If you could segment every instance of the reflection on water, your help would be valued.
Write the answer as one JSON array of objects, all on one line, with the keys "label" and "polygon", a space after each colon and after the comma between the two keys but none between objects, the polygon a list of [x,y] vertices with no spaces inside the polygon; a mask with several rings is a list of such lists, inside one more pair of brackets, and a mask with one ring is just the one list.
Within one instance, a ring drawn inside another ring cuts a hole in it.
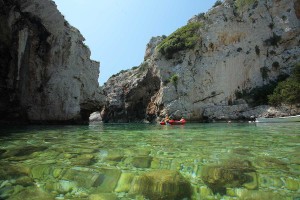
[{"label": "reflection on water", "polygon": [[288,124],[217,124],[187,124],[183,126],[166,126],[143,124],[104,124],[85,126],[41,126],[19,127],[2,127],[0,139],[0,199],[85,199],[89,200],[108,199],[224,199],[285,199],[289,200],[300,199],[300,123]]}]

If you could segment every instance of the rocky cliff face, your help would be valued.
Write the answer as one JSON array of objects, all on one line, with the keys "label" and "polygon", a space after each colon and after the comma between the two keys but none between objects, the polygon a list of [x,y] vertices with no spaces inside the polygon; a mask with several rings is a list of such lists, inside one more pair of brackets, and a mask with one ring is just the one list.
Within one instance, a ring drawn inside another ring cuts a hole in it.
[{"label": "rocky cliff face", "polygon": [[89,114],[94,111],[100,108],[103,97],[100,93],[98,81],[99,67],[99,63],[95,61],[90,60],[90,50],[83,43],[84,39],[80,32],[69,24],[64,18],[58,10],[54,2],[50,0],[13,0],[7,1],[0,0],[0,7],[0,86],[1,94],[0,102],[1,120],[28,120],[34,122],[82,122],[88,120]]},{"label": "rocky cliff face", "polygon": [[[190,120],[217,119],[234,119],[249,118],[251,114],[258,115],[266,111],[267,107],[252,108],[256,101],[250,99],[246,102],[243,94],[250,93],[260,88],[269,86],[272,82],[276,82],[280,78],[289,75],[292,66],[300,61],[300,41],[299,0],[279,0],[240,1],[226,0],[223,4],[213,8],[207,13],[197,15],[188,22],[202,24],[195,32],[197,43],[194,47],[176,51],[171,55],[166,56],[159,52],[157,46],[163,39],[159,37],[151,39],[147,47],[144,63],[147,63],[147,73],[152,75],[137,77],[134,70],[128,71],[110,79],[105,86],[106,91],[118,91],[112,93],[107,107],[103,114],[110,119],[126,119],[125,115],[110,115],[106,113],[128,113],[127,104],[141,113],[137,116],[142,119],[152,116],[158,117],[168,113],[178,117],[183,116]],[[139,91],[137,96],[148,96],[143,104],[143,109],[139,109],[135,91]],[[143,89],[146,85],[151,92]],[[264,95],[262,91],[259,95]]]},{"label": "rocky cliff face", "polygon": [[[149,108],[150,104],[153,100],[153,96],[158,92],[160,85],[160,79],[154,75],[147,62],[143,62],[138,68],[134,68],[119,74],[112,77],[105,83],[104,88],[104,92],[107,96],[107,103],[102,112],[102,117],[103,121],[116,122],[133,122],[140,121],[144,119],[148,119],[150,121],[156,118],[156,112],[149,113]],[[145,115],[147,111],[148,115]]]}]

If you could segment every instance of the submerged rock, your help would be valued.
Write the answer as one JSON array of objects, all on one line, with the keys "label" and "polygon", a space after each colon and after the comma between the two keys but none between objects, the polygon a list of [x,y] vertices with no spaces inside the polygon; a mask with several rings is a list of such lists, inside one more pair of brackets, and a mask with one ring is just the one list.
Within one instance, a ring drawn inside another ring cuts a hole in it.
[{"label": "submerged rock", "polygon": [[2,153],[3,154],[7,152],[8,151],[4,149],[0,149],[0,159],[2,157]]},{"label": "submerged rock", "polygon": [[239,189],[235,189],[234,191],[235,197],[236,195],[239,199],[264,200],[289,200],[292,198],[283,196],[277,192],[265,191],[253,190],[249,190],[238,188]]},{"label": "submerged rock", "polygon": [[131,189],[130,188],[129,194],[137,195],[139,194],[144,196],[149,199],[168,200],[190,198],[192,193],[191,185],[182,175],[175,171],[169,170],[155,170],[157,171],[146,172],[143,174],[134,178]]},{"label": "submerged rock", "polygon": [[20,164],[14,164],[16,165],[5,163],[7,162],[0,162],[0,180],[4,180],[14,178],[18,178],[20,177],[29,175],[30,171],[30,168],[24,165]]},{"label": "submerged rock", "polygon": [[116,192],[129,192],[129,191],[131,187],[132,182],[134,178],[134,174],[129,172],[123,172],[121,175],[116,188],[115,191]]},{"label": "submerged rock", "polygon": [[103,177],[102,177],[100,173],[89,170],[72,169],[68,169],[64,174],[62,177],[63,180],[68,180],[74,182],[80,187],[85,187],[87,188],[94,187],[98,186],[101,182]]},{"label": "submerged rock", "polygon": [[52,172],[54,168],[52,165],[48,165],[44,164],[46,165],[36,165],[32,167],[30,172],[32,177],[32,178],[37,179],[44,179],[42,178],[52,177]]},{"label": "submerged rock", "polygon": [[102,168],[101,170],[101,174],[95,185],[96,189],[97,192],[102,193],[113,192],[116,187],[118,182],[121,175],[121,171],[119,169],[115,168]]},{"label": "submerged rock", "polygon": [[149,168],[151,164],[152,158],[153,157],[147,156],[141,156],[137,157],[131,157],[127,158],[124,162],[125,164],[130,165],[137,168]]},{"label": "submerged rock", "polygon": [[115,168],[102,168],[98,170],[92,170],[88,168],[84,168],[74,167],[74,168],[66,170],[63,175],[61,179],[66,180],[73,184],[73,183],[77,186],[91,189],[95,192],[103,193],[108,192],[113,192],[118,182],[119,178],[121,174],[121,171]]},{"label": "submerged rock", "polygon": [[203,166],[201,173],[201,177],[204,183],[215,193],[226,194],[226,187],[242,187],[246,182],[249,188],[254,188],[254,189],[258,187],[257,180],[254,168],[249,161],[243,160],[229,160],[224,163],[217,165],[213,165]]},{"label": "submerged rock", "polygon": [[93,194],[89,196],[89,200],[116,200],[118,199],[116,195],[112,193],[103,193],[99,194]]},{"label": "submerged rock", "polygon": [[35,187],[32,186],[25,189],[20,192],[10,196],[8,199],[9,200],[23,200],[27,199],[34,200],[54,200],[55,198],[56,197],[52,194],[46,192],[39,188]]},{"label": "submerged rock", "polygon": [[69,192],[75,191],[77,188],[77,183],[72,181],[63,180],[59,180],[54,182],[48,181],[45,186],[45,187],[48,191],[52,191],[57,192],[60,194],[65,194]]},{"label": "submerged rock", "polygon": [[27,176],[22,176],[17,179],[16,180],[15,184],[25,186],[23,187],[32,186],[34,184],[33,179],[31,177]]},{"label": "submerged rock", "polygon": [[283,170],[288,170],[287,163],[279,159],[273,157],[265,156],[263,157],[258,157],[254,163],[258,167],[265,169],[268,168],[275,168]]},{"label": "submerged rock", "polygon": [[253,153],[252,155],[251,150],[244,148],[234,148],[236,149],[232,149],[232,153],[237,154],[243,156],[253,156]]},{"label": "submerged rock", "polygon": [[31,155],[33,153],[43,151],[47,149],[49,147],[43,146],[27,146],[22,148],[21,148],[17,150],[16,151],[14,155],[15,156],[19,157],[20,156],[24,156]]},{"label": "submerged rock", "polygon": [[71,161],[73,165],[88,166],[94,163],[95,162],[94,155],[90,154],[83,154],[81,155],[80,155],[72,159],[71,160]]},{"label": "submerged rock", "polygon": [[298,180],[291,178],[287,178],[285,181],[285,187],[290,190],[295,191],[297,191],[300,187],[300,180]]}]

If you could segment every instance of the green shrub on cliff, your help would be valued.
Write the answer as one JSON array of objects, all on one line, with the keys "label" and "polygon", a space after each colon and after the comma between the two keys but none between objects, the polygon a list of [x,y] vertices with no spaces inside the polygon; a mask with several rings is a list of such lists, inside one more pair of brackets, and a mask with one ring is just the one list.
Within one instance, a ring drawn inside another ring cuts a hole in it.
[{"label": "green shrub on cliff", "polygon": [[178,74],[175,74],[171,76],[169,80],[174,86],[177,93],[178,81],[179,77]]},{"label": "green shrub on cliff", "polygon": [[222,1],[221,0],[217,0],[213,6],[214,7],[216,7],[222,4]]},{"label": "green shrub on cliff", "polygon": [[159,44],[157,48],[159,52],[163,54],[167,59],[171,59],[173,56],[173,54],[179,51],[193,48],[199,40],[200,39],[198,35],[197,34],[197,30],[201,27],[201,23],[197,22],[193,22],[186,25],[176,30],[176,31],[166,38]]},{"label": "green shrub on cliff", "polygon": [[284,81],[280,82],[273,92],[273,94],[268,96],[269,102],[272,105],[277,106],[282,104],[283,103],[287,104],[292,105],[300,103],[300,63],[299,63],[295,65],[292,75],[289,78]]},{"label": "green shrub on cliff", "polygon": [[172,75],[170,78],[170,82],[174,84],[175,85],[177,85],[179,76],[176,74]]}]

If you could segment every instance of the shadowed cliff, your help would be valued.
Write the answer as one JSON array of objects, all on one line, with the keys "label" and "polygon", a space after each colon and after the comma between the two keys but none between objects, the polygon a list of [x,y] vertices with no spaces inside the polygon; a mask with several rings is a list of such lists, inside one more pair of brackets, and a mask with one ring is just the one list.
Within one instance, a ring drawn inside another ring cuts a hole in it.
[{"label": "shadowed cliff", "polygon": [[71,26],[64,18],[58,10],[54,2],[50,0],[13,0],[9,1],[0,1],[0,93],[2,94],[0,98],[0,120],[3,122],[62,123],[82,123],[87,121],[90,113],[100,109],[104,98],[100,91],[98,82],[99,68],[99,63],[95,61],[90,60],[90,51],[83,41],[85,40],[78,30]]}]

